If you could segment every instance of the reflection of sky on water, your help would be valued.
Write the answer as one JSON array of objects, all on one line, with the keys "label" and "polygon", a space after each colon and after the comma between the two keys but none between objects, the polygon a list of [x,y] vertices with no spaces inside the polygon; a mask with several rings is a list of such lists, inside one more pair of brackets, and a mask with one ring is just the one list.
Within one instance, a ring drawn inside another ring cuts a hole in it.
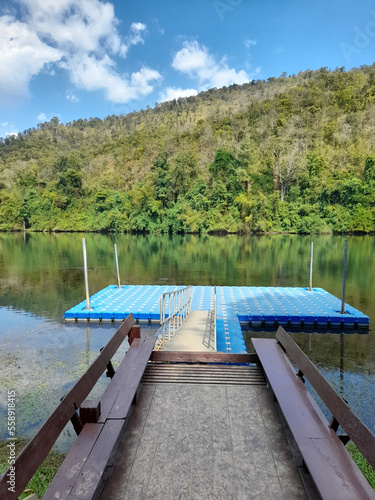
[{"label": "reflection of sky on water", "polygon": [[[0,361],[2,368],[0,375],[0,438],[7,438],[6,421],[7,389],[16,390],[18,400],[17,407],[17,430],[20,437],[31,437],[36,433],[40,426],[59,404],[61,398],[65,395],[98,355],[102,347],[106,345],[119,326],[110,324],[98,325],[81,325],[58,323],[13,310],[0,307]],[[56,447],[61,450],[76,434],[69,423],[58,442]],[[109,381],[108,377],[102,375],[89,397],[95,398],[101,395]],[[125,340],[113,359],[114,367],[120,362],[126,351],[129,343]]]}]

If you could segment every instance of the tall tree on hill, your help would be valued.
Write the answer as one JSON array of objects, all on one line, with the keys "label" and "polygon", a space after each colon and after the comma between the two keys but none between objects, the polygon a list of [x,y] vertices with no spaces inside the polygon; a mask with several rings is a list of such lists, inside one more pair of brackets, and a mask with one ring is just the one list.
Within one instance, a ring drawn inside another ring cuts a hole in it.
[{"label": "tall tree on hill", "polygon": [[156,199],[160,201],[162,205],[162,209],[166,207],[167,203],[171,196],[171,183],[170,168],[168,162],[168,156],[169,156],[167,152],[162,152],[157,156],[152,165],[151,170],[153,173],[153,180],[155,188],[155,195]]},{"label": "tall tree on hill", "polygon": [[286,193],[292,184],[297,179],[303,168],[303,148],[297,143],[292,143],[290,144],[281,142],[273,145],[273,162],[272,166],[276,183],[276,188],[280,190],[280,197],[281,201],[284,201]]}]

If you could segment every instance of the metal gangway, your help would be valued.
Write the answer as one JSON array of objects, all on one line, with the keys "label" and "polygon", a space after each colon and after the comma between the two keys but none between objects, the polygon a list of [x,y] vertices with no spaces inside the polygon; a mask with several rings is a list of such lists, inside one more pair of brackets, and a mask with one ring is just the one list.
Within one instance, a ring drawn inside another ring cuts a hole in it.
[{"label": "metal gangway", "polygon": [[160,328],[156,334],[157,338],[156,349],[170,349],[172,345],[171,343],[176,337],[178,332],[180,338],[184,337],[187,343],[191,342],[193,333],[195,341],[201,337],[202,341],[199,344],[199,349],[216,351],[216,287],[214,287],[213,301],[212,308],[207,311],[191,311],[192,293],[192,287],[188,286],[171,292],[162,293],[160,300]]}]

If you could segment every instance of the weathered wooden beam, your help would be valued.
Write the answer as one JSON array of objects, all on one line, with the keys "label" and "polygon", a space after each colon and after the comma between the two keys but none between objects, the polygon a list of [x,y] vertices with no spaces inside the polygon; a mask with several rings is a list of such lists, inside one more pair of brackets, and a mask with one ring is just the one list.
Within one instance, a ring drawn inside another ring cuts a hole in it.
[{"label": "weathered wooden beam", "polygon": [[139,338],[141,337],[140,332],[140,325],[134,325],[131,330],[128,337],[129,343],[131,345],[134,339]]},{"label": "weathered wooden beam", "polygon": [[[375,493],[345,449],[336,433],[330,428],[327,420],[310,393],[297,375],[289,360],[275,339],[253,338],[252,343],[266,372],[272,389],[277,399],[286,421],[293,435],[321,498],[349,500],[356,498],[375,500]],[[302,370],[309,381],[308,373],[303,366]]]},{"label": "weathered wooden beam", "polygon": [[[121,363],[114,377],[103,394],[100,405],[103,409],[100,416],[95,422],[85,424],[84,428],[66,457],[56,476],[50,485],[45,495],[46,500],[58,498],[62,500],[93,500],[98,499],[105,480],[109,472],[119,439],[132,411],[132,405],[155,342],[153,336],[141,339],[135,339]],[[84,419],[85,407],[90,410],[99,411],[97,402],[85,401],[81,406],[81,415]]]},{"label": "weathered wooden beam", "polygon": [[66,425],[76,412],[76,408],[79,408],[99,378],[104,372],[109,362],[123,341],[129,333],[134,323],[133,315],[129,315],[124,321],[97,358],[65,397],[57,408],[46,421],[34,438],[28,444],[22,451],[15,461],[15,472],[17,480],[14,493],[8,491],[7,476],[7,471],[0,479],[0,498],[6,498],[10,500],[16,499],[21,493],[30,479],[47,456],[58,437]]},{"label": "weathered wooden beam", "polygon": [[103,424],[93,424],[89,423],[84,426],[82,431],[73,444],[67,456],[57,472],[53,480],[53,488],[49,487],[43,497],[44,500],[56,500],[56,498],[63,500],[67,499],[76,481],[77,474],[80,474],[92,449],[97,441],[103,429]]},{"label": "weathered wooden beam", "polygon": [[115,371],[111,361],[107,364],[106,372],[106,376],[112,379],[115,374]]},{"label": "weathered wooden beam", "polygon": [[154,351],[150,357],[150,361],[159,362],[170,362],[177,363],[175,362],[190,363],[227,363],[242,364],[255,363],[259,362],[257,354],[236,354],[216,352],[199,352],[177,351]]},{"label": "weathered wooden beam", "polygon": [[83,428],[83,421],[82,423],[80,416],[75,411],[70,420],[77,435],[79,435],[81,432]]},{"label": "weathered wooden beam", "polygon": [[336,433],[338,429],[340,424],[339,423],[337,419],[336,419],[334,415],[332,415],[331,422],[330,420],[329,426],[332,430],[333,429]]},{"label": "weathered wooden beam", "polygon": [[101,405],[100,401],[96,400],[86,400],[81,404],[80,411],[80,418],[83,424],[90,423],[97,423],[101,412]]},{"label": "weathered wooden beam", "polygon": [[[336,392],[315,366],[281,326],[276,332],[276,339],[285,349],[294,362],[303,373],[305,377],[311,384],[332,414],[334,418],[344,430],[373,468],[375,468],[375,436],[357,416],[353,412],[348,405]],[[332,428],[335,422],[332,421]]]}]

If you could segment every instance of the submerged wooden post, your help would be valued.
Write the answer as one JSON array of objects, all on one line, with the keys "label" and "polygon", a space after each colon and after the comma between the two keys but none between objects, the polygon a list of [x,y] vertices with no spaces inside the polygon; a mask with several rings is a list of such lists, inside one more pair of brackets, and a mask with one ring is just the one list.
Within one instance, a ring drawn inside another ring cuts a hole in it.
[{"label": "submerged wooden post", "polygon": [[89,295],[88,278],[87,259],[85,238],[82,238],[83,253],[84,267],[85,290],[86,294],[86,310],[90,310],[90,299]]},{"label": "submerged wooden post", "polygon": [[310,260],[310,274],[309,287],[309,291],[313,290],[312,289],[312,283],[313,265],[313,242],[311,242]]},{"label": "submerged wooden post", "polygon": [[341,314],[345,314],[345,300],[346,280],[347,262],[348,242],[346,239],[344,246],[344,251],[343,270],[343,274],[342,291],[342,295]]},{"label": "submerged wooden post", "polygon": [[117,246],[118,245],[114,244],[115,260],[116,266],[117,282],[118,288],[121,288],[121,284],[120,280],[119,269],[118,259]]}]

